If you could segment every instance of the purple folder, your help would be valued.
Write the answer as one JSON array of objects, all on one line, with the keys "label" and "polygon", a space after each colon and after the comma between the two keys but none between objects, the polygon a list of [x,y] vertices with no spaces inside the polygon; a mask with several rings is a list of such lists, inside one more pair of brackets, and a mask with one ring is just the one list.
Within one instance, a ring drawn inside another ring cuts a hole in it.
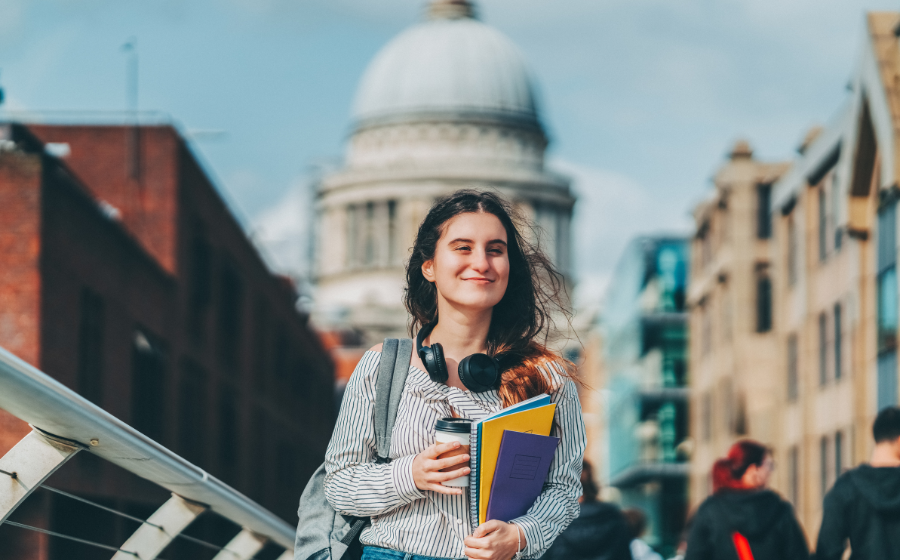
[{"label": "purple folder", "polygon": [[556,437],[504,430],[501,442],[487,509],[487,520],[496,519],[506,522],[526,514],[541,492],[560,439]]}]

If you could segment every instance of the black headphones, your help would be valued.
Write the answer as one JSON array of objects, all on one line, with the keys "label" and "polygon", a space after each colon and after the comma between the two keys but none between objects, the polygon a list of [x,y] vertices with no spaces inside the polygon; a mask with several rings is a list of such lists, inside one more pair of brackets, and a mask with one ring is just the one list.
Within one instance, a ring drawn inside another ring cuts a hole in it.
[{"label": "black headphones", "polygon": [[[458,366],[458,373],[461,381],[466,388],[474,392],[484,392],[499,388],[502,370],[501,365],[502,354],[497,357],[491,357],[483,353],[478,353],[462,358]],[[422,346],[423,341],[431,332],[437,322],[424,326],[418,333],[416,340],[417,352],[432,380],[439,383],[445,383],[449,377],[441,343],[435,343],[430,346]]]}]

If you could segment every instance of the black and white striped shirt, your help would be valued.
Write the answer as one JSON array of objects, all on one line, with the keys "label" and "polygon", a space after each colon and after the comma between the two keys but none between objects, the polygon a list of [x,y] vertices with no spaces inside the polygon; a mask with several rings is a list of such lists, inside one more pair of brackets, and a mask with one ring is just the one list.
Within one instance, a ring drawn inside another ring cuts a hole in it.
[{"label": "black and white striped shirt", "polygon": [[[376,379],[381,352],[367,351],[358,364],[347,385],[335,430],[326,453],[325,493],[330,505],[343,515],[372,516],[372,524],[361,534],[361,541],[366,544],[424,556],[464,559],[464,539],[474,530],[470,525],[467,493],[452,496],[417,489],[412,474],[413,458],[434,442],[434,426],[437,419],[452,415],[451,406],[459,416],[477,421],[503,408],[497,391],[474,393],[432,381],[427,373],[411,366],[392,435],[389,464],[375,464],[374,408]],[[557,403],[556,420],[561,440],[541,495],[526,515],[514,520],[522,528],[527,539],[524,558],[537,558],[549,548],[553,541],[579,513],[580,477],[586,438],[580,404],[574,383],[554,370],[550,372],[556,389],[551,395],[551,401]]]}]

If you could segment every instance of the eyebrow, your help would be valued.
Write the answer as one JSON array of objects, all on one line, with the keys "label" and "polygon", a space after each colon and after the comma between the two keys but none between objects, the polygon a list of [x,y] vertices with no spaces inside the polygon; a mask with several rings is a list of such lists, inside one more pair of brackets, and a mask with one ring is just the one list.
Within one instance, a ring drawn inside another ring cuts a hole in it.
[{"label": "eyebrow", "polygon": [[[472,244],[476,243],[473,240],[469,239],[458,238],[449,242],[449,244],[460,243],[468,243]],[[488,242],[488,245],[492,244],[496,244],[498,243],[507,246],[507,243],[501,239],[495,239]]]}]

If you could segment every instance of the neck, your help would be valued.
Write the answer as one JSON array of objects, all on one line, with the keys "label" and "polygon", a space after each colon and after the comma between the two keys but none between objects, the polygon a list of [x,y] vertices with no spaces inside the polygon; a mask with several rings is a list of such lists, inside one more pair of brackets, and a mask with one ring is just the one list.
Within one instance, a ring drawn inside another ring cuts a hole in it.
[{"label": "neck", "polygon": [[896,467],[900,466],[900,455],[898,455],[897,442],[884,442],[876,444],[871,458],[870,465],[874,467]]},{"label": "neck", "polygon": [[438,306],[439,321],[428,337],[429,343],[437,341],[441,343],[448,357],[465,356],[486,351],[486,343],[492,316],[492,308],[478,310],[462,309],[453,306],[439,295]]}]

